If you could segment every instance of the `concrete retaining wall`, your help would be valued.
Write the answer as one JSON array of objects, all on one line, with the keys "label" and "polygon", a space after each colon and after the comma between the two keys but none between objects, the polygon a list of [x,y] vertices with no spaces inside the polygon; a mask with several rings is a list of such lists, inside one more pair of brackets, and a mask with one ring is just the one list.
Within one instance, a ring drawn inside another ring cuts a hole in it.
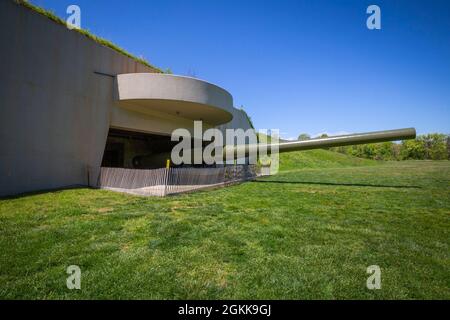
[{"label": "concrete retaining wall", "polygon": [[113,78],[96,74],[95,71],[111,74],[134,72],[156,72],[151,68],[143,65],[109,48],[103,46],[75,31],[71,31],[45,17],[12,2],[1,0],[0,5],[0,20],[3,26],[0,30],[1,43],[0,58],[2,69],[0,77],[0,196],[45,189],[49,189],[75,185],[93,184],[97,179],[108,131],[110,114],[113,103]]}]

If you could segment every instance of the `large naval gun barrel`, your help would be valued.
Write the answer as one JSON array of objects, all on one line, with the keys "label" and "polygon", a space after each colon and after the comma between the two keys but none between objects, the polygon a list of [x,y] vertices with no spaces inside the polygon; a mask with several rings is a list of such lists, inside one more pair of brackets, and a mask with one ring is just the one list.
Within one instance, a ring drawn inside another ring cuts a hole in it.
[{"label": "large naval gun barrel", "polygon": [[413,128],[406,128],[402,129],[388,130],[363,133],[359,133],[306,140],[298,141],[292,141],[276,143],[261,144],[252,144],[232,146],[224,146],[224,159],[228,159],[251,155],[257,155],[259,150],[263,148],[267,150],[267,154],[278,152],[280,153],[285,152],[306,150],[350,145],[354,145],[372,143],[410,139],[414,139],[416,136],[416,130]]},{"label": "large naval gun barrel", "polygon": [[[408,139],[414,139],[416,135],[415,128],[400,129],[372,132],[366,133],[359,133],[321,138],[299,141],[292,141],[276,143],[241,144],[239,145],[225,145],[221,156],[223,160],[231,160],[240,158],[251,157],[275,153],[306,150],[312,149],[361,144]],[[133,160],[134,166],[138,168],[150,168],[148,167],[160,168],[162,164],[165,164],[167,159],[171,159],[171,152],[165,152],[148,155],[144,155],[136,156]],[[194,164],[194,152],[190,153],[192,157],[190,164]]]}]

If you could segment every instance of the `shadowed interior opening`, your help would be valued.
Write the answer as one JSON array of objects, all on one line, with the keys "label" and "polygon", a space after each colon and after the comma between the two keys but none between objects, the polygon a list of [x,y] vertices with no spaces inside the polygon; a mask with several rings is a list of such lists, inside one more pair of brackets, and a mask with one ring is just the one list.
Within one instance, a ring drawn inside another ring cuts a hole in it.
[{"label": "shadowed interior opening", "polygon": [[144,169],[164,168],[166,164],[166,160],[169,159],[171,150],[178,141],[172,141],[170,136],[143,133],[110,128],[106,144],[102,161],[102,167],[110,167]]}]

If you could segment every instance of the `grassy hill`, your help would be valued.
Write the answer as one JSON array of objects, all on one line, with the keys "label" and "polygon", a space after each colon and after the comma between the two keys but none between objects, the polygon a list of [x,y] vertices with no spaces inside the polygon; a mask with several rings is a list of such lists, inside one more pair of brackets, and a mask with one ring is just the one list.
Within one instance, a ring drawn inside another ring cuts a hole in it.
[{"label": "grassy hill", "polygon": [[364,159],[327,150],[319,149],[314,150],[300,151],[280,154],[280,171],[285,171],[296,170],[304,168],[333,168],[359,166],[371,166],[384,163],[374,160]]},{"label": "grassy hill", "polygon": [[[284,171],[297,170],[307,168],[334,168],[354,166],[371,166],[384,163],[383,161],[378,161],[360,158],[357,157],[323,149],[314,149],[314,150],[291,152],[280,154],[280,171]],[[271,139],[272,138],[262,133],[257,133],[260,142],[262,141],[270,143]],[[280,142],[288,142],[288,140],[279,139]]]},{"label": "grassy hill", "polygon": [[[81,189],[57,191],[0,200],[0,299],[107,299],[111,298],[162,299],[449,299],[450,239],[447,234],[450,227],[450,161],[390,161],[376,167],[377,162],[359,159],[324,150],[282,154],[282,171],[277,175],[225,188],[163,198],[134,196],[105,190]],[[82,271],[81,290],[69,290],[66,286],[66,267],[77,264]],[[378,290],[367,290],[367,266],[380,265],[382,288]]]}]

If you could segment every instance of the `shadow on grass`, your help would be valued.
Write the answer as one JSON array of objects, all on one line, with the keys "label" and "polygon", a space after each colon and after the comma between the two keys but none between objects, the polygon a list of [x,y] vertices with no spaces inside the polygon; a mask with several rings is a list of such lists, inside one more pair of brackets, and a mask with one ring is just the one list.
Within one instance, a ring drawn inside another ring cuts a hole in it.
[{"label": "shadow on grass", "polygon": [[261,183],[265,183],[288,184],[294,184],[317,185],[339,186],[362,187],[367,187],[390,188],[411,188],[418,189],[422,188],[420,186],[400,185],[391,185],[373,184],[351,183],[343,183],[323,182],[301,181],[294,181],[272,180],[255,180],[251,182]]},{"label": "shadow on grass", "polygon": [[62,192],[66,190],[79,189],[88,188],[93,189],[97,189],[97,188],[85,186],[86,185],[70,185],[68,186],[64,186],[55,188],[39,190],[37,191],[32,191],[15,194],[10,195],[0,196],[0,200],[10,200],[17,199],[25,197],[37,195],[54,193],[58,193]]}]

